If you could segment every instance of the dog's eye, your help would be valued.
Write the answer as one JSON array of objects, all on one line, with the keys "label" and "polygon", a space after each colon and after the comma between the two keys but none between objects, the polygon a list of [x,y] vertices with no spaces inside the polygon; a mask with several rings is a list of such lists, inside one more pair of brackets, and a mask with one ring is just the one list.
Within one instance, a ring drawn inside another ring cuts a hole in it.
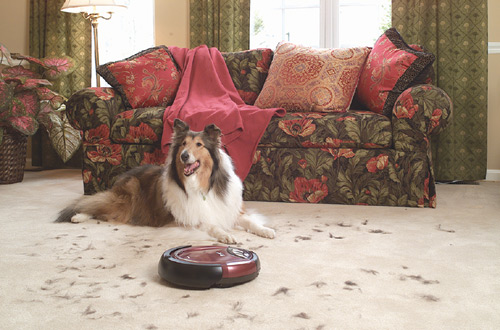
[{"label": "dog's eye", "polygon": [[202,143],[198,142],[195,144],[199,147],[203,146],[202,145]]},{"label": "dog's eye", "polygon": [[182,146],[185,146],[186,145],[186,141],[185,140],[182,144]]}]

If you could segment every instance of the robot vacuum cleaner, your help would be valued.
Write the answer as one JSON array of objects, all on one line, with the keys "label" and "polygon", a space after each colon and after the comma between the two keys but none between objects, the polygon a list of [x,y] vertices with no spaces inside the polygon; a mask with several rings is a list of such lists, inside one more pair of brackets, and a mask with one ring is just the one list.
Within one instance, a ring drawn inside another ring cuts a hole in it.
[{"label": "robot vacuum cleaner", "polygon": [[207,289],[211,287],[227,287],[250,281],[257,277],[260,270],[260,262],[258,256],[252,251],[229,246],[194,246],[188,245],[170,249],[164,252],[160,259],[158,266],[158,272],[161,277],[168,282],[178,286],[200,289]]}]

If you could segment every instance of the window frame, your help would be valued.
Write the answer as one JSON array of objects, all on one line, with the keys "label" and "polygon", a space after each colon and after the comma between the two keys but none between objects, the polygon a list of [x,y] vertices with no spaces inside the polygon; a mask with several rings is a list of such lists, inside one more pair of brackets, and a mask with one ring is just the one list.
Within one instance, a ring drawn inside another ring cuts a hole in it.
[{"label": "window frame", "polygon": [[[341,47],[340,43],[341,39],[340,32],[340,16],[342,4],[341,5],[342,0],[319,0],[320,23],[319,26],[319,47],[324,48],[337,48]],[[282,40],[287,40],[285,30],[285,11],[288,9],[298,8],[296,7],[285,5],[286,0],[282,0],[280,10],[281,8],[282,34]],[[344,6],[353,6],[370,5],[370,2],[364,0],[360,0],[349,4],[344,4]],[[305,7],[303,8],[318,8],[316,7]]]}]

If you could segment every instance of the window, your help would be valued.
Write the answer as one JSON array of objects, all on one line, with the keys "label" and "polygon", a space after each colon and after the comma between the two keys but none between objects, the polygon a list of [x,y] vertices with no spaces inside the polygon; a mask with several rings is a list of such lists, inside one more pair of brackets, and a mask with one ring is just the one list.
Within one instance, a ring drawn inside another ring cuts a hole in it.
[{"label": "window", "polygon": [[385,30],[391,26],[391,0],[251,0],[251,31],[250,44],[251,48],[266,47],[274,49],[277,43],[283,40],[314,47],[327,47],[331,48],[361,46],[372,46],[376,40]]},{"label": "window", "polygon": [[[130,0],[128,9],[113,14],[110,20],[100,19],[98,27],[99,57],[100,64],[123,59],[143,50],[154,46],[155,42],[154,33],[154,0]],[[101,77],[101,86],[109,86]],[[93,71],[92,83],[95,84],[95,68]]]}]

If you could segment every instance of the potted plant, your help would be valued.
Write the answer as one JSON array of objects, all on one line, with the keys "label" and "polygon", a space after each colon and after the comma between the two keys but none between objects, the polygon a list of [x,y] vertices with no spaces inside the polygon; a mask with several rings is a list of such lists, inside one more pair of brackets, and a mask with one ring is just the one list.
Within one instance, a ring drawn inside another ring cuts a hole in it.
[{"label": "potted plant", "polygon": [[[22,181],[26,154],[26,144],[27,136],[35,134],[41,124],[46,129],[51,143],[56,151],[64,162],[70,159],[81,143],[80,132],[72,128],[66,117],[64,102],[66,98],[48,88],[52,83],[48,80],[55,80],[74,71],[74,61],[68,57],[55,57],[39,59],[18,54],[11,54],[4,45],[0,43],[0,183],[9,183]],[[29,69],[22,65],[25,61],[32,64]],[[19,155],[24,159],[20,160],[13,153]],[[10,171],[15,174],[6,173]]]}]

